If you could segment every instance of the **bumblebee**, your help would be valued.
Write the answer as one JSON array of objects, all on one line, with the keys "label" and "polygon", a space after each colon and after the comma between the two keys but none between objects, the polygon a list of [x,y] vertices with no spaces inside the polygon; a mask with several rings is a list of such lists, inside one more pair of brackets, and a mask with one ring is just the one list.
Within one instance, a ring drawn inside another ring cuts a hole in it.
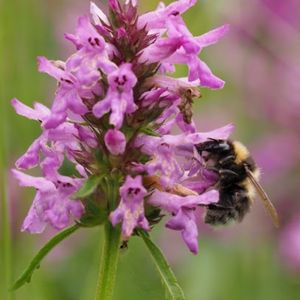
[{"label": "bumblebee", "polygon": [[249,211],[254,199],[256,190],[257,191],[272,219],[275,226],[279,227],[279,219],[276,210],[266,193],[258,182],[260,174],[259,170],[248,150],[243,144],[237,141],[210,139],[203,143],[196,145],[196,149],[204,161],[206,169],[216,172],[219,177],[216,187],[219,191],[220,197],[217,203],[208,205],[205,217],[205,223],[216,225],[226,224],[232,221],[242,221],[246,213]]}]

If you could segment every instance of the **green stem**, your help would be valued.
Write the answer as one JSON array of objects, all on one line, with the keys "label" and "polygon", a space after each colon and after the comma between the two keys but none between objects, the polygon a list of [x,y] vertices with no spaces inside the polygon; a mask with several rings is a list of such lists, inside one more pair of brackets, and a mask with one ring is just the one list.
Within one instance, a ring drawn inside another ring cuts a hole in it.
[{"label": "green stem", "polygon": [[97,283],[96,294],[95,300],[111,300],[113,295],[114,288],[118,261],[120,244],[121,234],[121,230],[119,226],[113,227],[108,221],[104,226],[104,239],[101,258],[100,269]]}]

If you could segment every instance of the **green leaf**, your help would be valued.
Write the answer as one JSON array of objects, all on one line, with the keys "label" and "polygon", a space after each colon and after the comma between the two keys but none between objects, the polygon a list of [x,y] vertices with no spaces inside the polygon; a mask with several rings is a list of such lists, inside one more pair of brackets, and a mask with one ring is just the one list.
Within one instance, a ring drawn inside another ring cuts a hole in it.
[{"label": "green leaf", "polygon": [[107,157],[103,151],[99,149],[95,151],[95,158],[97,162],[97,163],[104,174],[105,171],[108,171],[107,167],[108,167],[109,162]]},{"label": "green leaf", "polygon": [[83,185],[77,192],[73,194],[72,198],[75,199],[80,198],[84,198],[90,195],[94,192],[101,181],[102,177],[103,176],[96,175],[92,175],[87,179]]},{"label": "green leaf", "polygon": [[139,131],[147,135],[158,137],[160,137],[160,134],[159,134],[154,130],[150,128],[146,127],[141,127]]},{"label": "green leaf", "polygon": [[94,199],[87,198],[84,202],[85,210],[85,212],[82,216],[79,221],[79,224],[83,227],[93,227],[102,224],[106,219],[107,221],[108,215],[106,211],[105,211],[103,207],[99,206],[98,203],[93,200]]},{"label": "green leaf", "polygon": [[39,268],[42,260],[53,248],[66,238],[76,231],[80,226],[76,224],[62,231],[55,236],[46,243],[40,250],[33,259],[28,267],[14,284],[11,290],[15,290],[19,288],[25,284],[25,283],[29,283],[33,274],[35,270]]},{"label": "green leaf", "polygon": [[159,247],[151,240],[149,236],[146,232],[142,230],[138,230],[139,236],[141,236],[150,252],[153,259],[158,270],[162,280],[167,290],[168,295],[169,295],[168,299],[173,300],[185,300],[185,297],[183,291],[179,285],[177,280],[167,261]]}]

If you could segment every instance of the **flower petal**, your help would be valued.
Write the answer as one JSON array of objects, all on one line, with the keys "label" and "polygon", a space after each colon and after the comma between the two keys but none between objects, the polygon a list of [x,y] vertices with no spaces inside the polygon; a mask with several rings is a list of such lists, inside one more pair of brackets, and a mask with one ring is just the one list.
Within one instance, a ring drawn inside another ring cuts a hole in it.
[{"label": "flower petal", "polygon": [[12,172],[14,176],[18,179],[20,185],[26,187],[33,187],[37,189],[38,190],[45,192],[55,191],[56,189],[55,185],[50,181],[46,179],[43,177],[34,177],[26,174],[17,170],[13,169]]},{"label": "flower petal", "polygon": [[126,146],[126,138],[124,134],[122,132],[115,129],[109,129],[106,134],[104,138],[105,142],[105,144],[111,154],[116,155],[120,155],[124,153]]},{"label": "flower petal", "polygon": [[120,189],[120,194],[121,198],[120,203],[117,209],[110,214],[110,219],[114,227],[117,223],[122,222],[122,234],[124,238],[128,238],[133,232],[134,228],[139,227],[145,230],[150,230],[149,224],[144,214],[144,198],[147,192],[142,183],[142,177],[140,176],[133,178],[131,176],[127,176],[125,182]]}]

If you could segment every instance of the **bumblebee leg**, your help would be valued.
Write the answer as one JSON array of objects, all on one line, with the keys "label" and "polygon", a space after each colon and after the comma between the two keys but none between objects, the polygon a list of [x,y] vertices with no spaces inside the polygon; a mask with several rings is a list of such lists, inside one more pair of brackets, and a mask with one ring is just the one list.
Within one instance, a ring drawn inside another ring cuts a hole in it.
[{"label": "bumblebee leg", "polygon": [[234,208],[234,206],[228,206],[216,203],[212,204],[209,204],[208,207],[209,209],[224,210],[230,210]]},{"label": "bumblebee leg", "polygon": [[219,173],[220,178],[219,176],[221,182],[221,186],[226,187],[231,186],[234,182],[239,181],[239,179],[240,175],[231,169],[221,169],[220,168]]},{"label": "bumblebee leg", "polygon": [[229,163],[227,162],[232,161],[236,158],[232,155],[230,155],[226,157],[220,160],[219,159],[219,164],[222,165],[225,163]]},{"label": "bumblebee leg", "polygon": [[220,169],[219,171],[220,175],[227,175],[234,176],[238,177],[239,175],[239,174],[229,169]]},{"label": "bumblebee leg", "polygon": [[208,140],[216,142],[220,142],[216,139],[212,138],[208,138]]},{"label": "bumblebee leg", "polygon": [[214,172],[219,173],[220,170],[216,167],[206,167],[205,169],[209,171],[213,171]]}]

